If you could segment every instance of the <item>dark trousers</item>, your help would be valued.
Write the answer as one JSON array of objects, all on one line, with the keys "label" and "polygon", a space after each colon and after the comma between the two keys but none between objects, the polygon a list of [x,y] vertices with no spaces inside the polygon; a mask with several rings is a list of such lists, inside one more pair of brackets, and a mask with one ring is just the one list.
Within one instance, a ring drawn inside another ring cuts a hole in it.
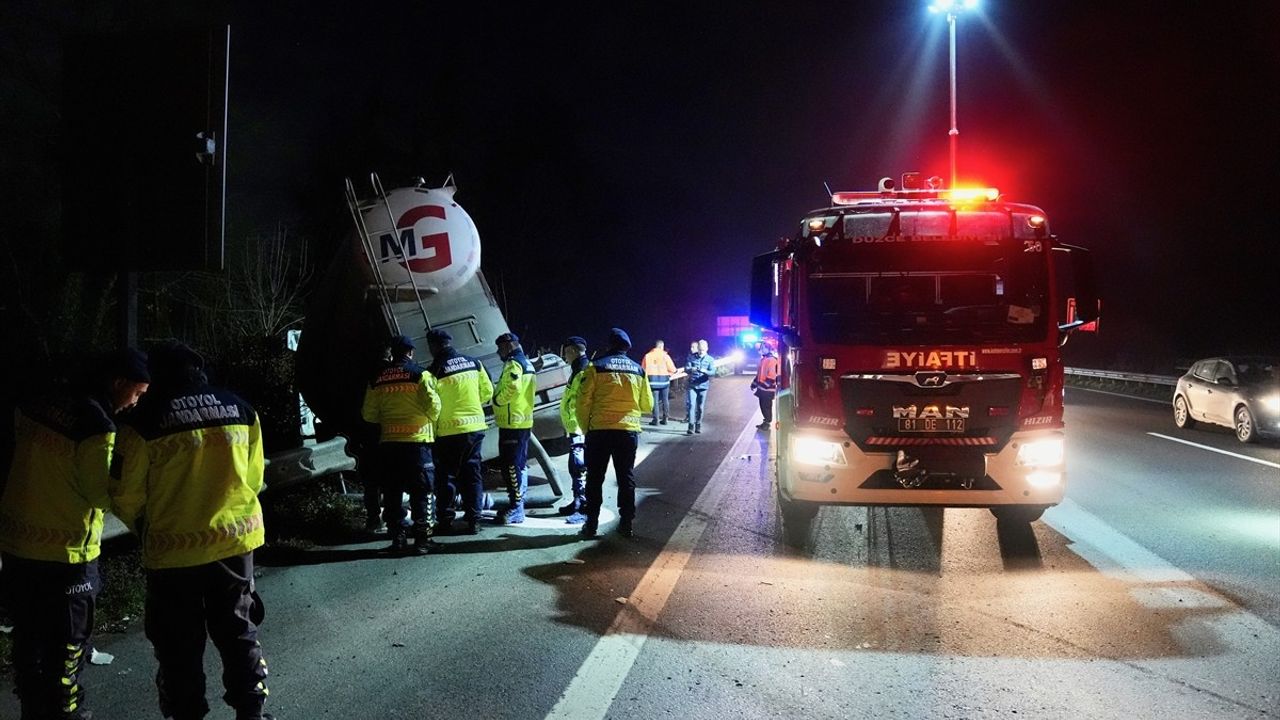
[{"label": "dark trousers", "polygon": [[409,496],[414,538],[430,537],[436,521],[436,499],[433,485],[435,472],[430,445],[426,443],[404,442],[384,442],[379,447],[379,465],[383,495],[383,519],[387,524],[389,536],[393,539],[403,537],[408,523],[402,499],[406,492]]},{"label": "dark trousers", "polygon": [[147,571],[145,631],[153,646],[158,665],[156,678],[161,712],[166,717],[201,718],[210,710],[205,695],[205,677],[203,663],[206,635],[220,652],[223,668],[224,701],[236,710],[238,718],[255,718],[260,715],[267,693],[266,684],[267,668],[257,636],[263,610],[254,591],[252,552],[197,566]]},{"label": "dark trousers", "polygon": [[438,437],[434,445],[434,455],[438,472],[435,484],[436,506],[439,519],[445,522],[452,521],[455,504],[454,497],[459,492],[463,499],[465,516],[468,521],[478,520],[481,514],[483,498],[483,479],[481,465],[481,446],[484,436],[484,431]]},{"label": "dark trousers", "polygon": [[522,505],[527,491],[528,477],[527,471],[528,445],[532,429],[511,429],[499,428],[499,460],[511,507]]},{"label": "dark trousers", "polygon": [[757,395],[761,412],[763,416],[763,423],[771,423],[773,419],[773,400],[776,393],[758,390]]},{"label": "dark trousers", "polygon": [[88,658],[96,598],[101,586],[97,561],[76,564],[31,560],[4,554],[0,580],[0,592],[13,620],[12,649],[15,689],[25,710],[34,710],[50,718],[72,713],[84,705],[84,691],[79,682],[79,677]]},{"label": "dark trousers", "polygon": [[638,445],[639,433],[625,430],[595,430],[587,432],[585,443],[587,517],[589,526],[597,525],[603,498],[603,481],[611,459],[619,487],[618,494],[619,515],[624,519],[632,519],[635,514],[635,486],[634,465]]},{"label": "dark trousers", "polygon": [[653,421],[667,420],[669,416],[670,398],[670,388],[668,384],[660,387],[652,387],[653,401]]},{"label": "dark trousers", "polygon": [[570,439],[570,451],[568,455],[568,470],[571,480],[574,505],[576,509],[581,510],[585,507],[586,500],[585,489],[585,437],[581,434],[571,434]]}]

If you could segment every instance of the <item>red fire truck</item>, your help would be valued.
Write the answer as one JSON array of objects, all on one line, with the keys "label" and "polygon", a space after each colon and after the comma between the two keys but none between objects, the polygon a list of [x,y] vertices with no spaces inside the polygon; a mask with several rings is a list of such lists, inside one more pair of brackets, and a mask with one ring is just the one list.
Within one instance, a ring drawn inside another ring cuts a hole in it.
[{"label": "red fire truck", "polygon": [[994,188],[943,188],[941,180],[911,173],[898,184],[885,177],[878,191],[834,193],[829,206],[806,214],[796,237],[782,240],[775,251],[753,259],[751,321],[778,333],[783,370],[777,401],[777,498],[787,541],[802,545],[820,505],[988,507],[1001,522],[1031,522],[1063,498],[1066,477],[1063,429],[1063,367],[1059,349],[1070,332],[1098,318],[1090,256],[1085,249],[1059,242],[1040,207],[1005,201]]}]

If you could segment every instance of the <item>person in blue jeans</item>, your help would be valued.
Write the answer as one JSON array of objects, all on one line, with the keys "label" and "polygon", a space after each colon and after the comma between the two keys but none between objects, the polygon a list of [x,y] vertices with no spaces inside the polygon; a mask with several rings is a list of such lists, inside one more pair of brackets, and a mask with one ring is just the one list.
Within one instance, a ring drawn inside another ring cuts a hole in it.
[{"label": "person in blue jeans", "polygon": [[686,400],[688,428],[685,434],[690,435],[701,432],[701,425],[704,412],[706,395],[710,382],[716,371],[714,359],[707,353],[708,345],[706,340],[700,340],[695,346],[690,346],[692,351],[686,361],[684,370],[688,378]]}]

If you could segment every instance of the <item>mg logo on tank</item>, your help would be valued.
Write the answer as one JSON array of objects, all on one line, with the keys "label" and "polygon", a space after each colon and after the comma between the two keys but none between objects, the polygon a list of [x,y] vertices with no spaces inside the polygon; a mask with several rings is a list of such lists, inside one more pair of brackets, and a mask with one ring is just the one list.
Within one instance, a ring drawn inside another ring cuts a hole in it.
[{"label": "mg logo on tank", "polygon": [[363,212],[364,222],[369,229],[373,246],[366,249],[376,267],[377,276],[385,285],[399,285],[413,280],[418,286],[442,293],[458,289],[474,275],[480,264],[480,245],[478,232],[471,218],[453,198],[454,187],[428,189],[420,188],[402,188],[391,191],[384,202],[380,200]]},{"label": "mg logo on tank", "polygon": [[893,419],[964,419],[970,417],[970,406],[958,406],[929,404],[922,407],[913,404],[906,406],[892,406]]}]

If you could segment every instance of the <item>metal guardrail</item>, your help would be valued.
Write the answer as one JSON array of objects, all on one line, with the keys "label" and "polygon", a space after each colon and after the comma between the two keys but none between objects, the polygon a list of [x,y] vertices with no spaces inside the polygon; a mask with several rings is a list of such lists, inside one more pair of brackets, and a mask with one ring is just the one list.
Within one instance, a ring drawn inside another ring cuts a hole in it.
[{"label": "metal guardrail", "polygon": [[1117,372],[1113,371],[1068,367],[1064,369],[1067,375],[1129,383],[1144,384],[1172,387],[1176,386],[1179,377],[1149,374]]}]

